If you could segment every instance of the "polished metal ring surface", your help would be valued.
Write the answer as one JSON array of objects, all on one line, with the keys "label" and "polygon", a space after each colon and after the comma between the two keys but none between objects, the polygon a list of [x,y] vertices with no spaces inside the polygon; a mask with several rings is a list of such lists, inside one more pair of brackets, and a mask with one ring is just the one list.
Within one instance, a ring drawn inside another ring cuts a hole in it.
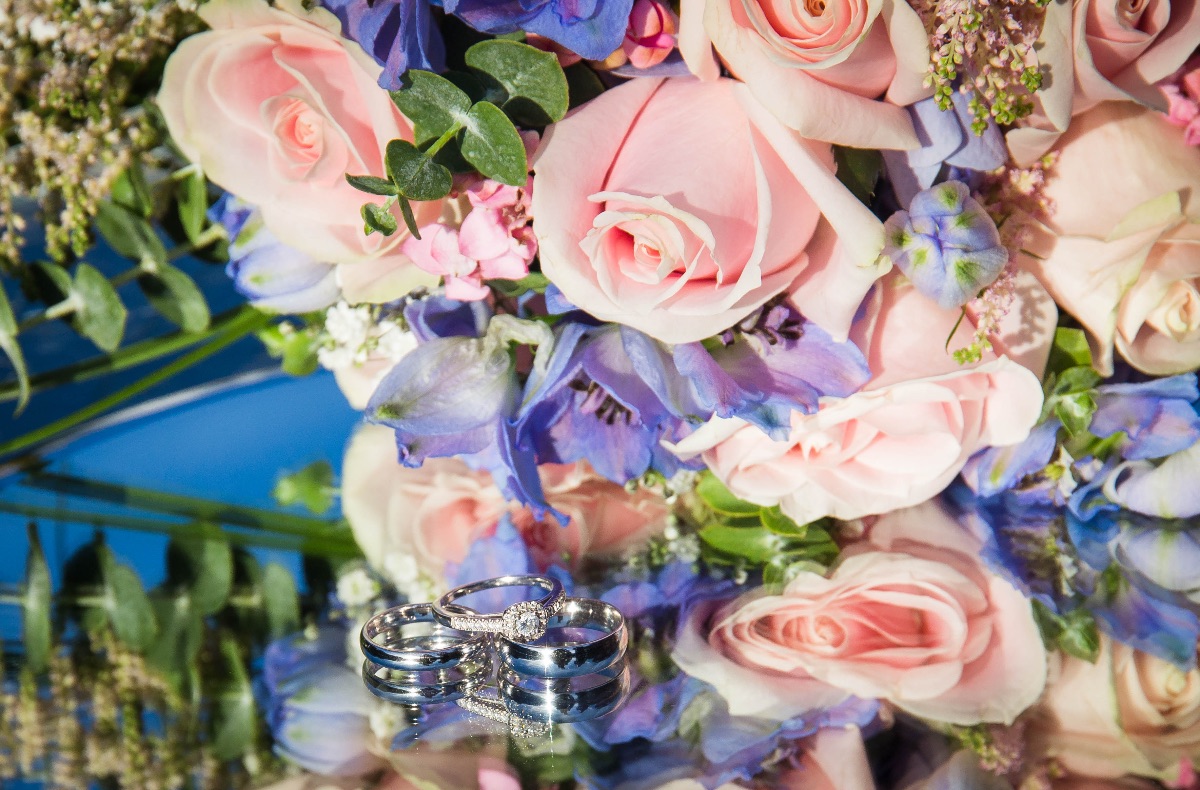
[{"label": "polished metal ring surface", "polygon": [[628,695],[630,684],[630,671],[623,661],[599,673],[589,676],[552,679],[532,678],[509,671],[502,671],[497,684],[509,712],[526,719],[556,723],[585,721],[604,715],[616,709]]},{"label": "polished metal ring surface", "polygon": [[[566,597],[561,582],[554,578],[537,575],[508,575],[463,585],[443,595],[433,606],[433,616],[442,625],[461,631],[492,633],[501,633],[510,640],[530,642],[540,638],[544,633],[550,618],[560,610]],[[546,590],[546,594],[535,600],[522,601],[508,606],[503,612],[483,614],[462,606],[454,607],[453,602],[470,594],[508,586],[535,587]]]},{"label": "polished metal ring surface", "polygon": [[456,668],[422,672],[401,672],[377,665],[369,660],[365,660],[362,667],[362,677],[369,691],[377,697],[396,704],[417,705],[438,704],[457,700],[486,686],[491,674],[487,664],[460,665]]},{"label": "polished metal ring surface", "polygon": [[[545,677],[569,677],[592,674],[608,668],[623,656],[628,644],[628,634],[624,618],[616,607],[598,600],[567,597],[558,613],[548,621],[547,631],[563,628],[580,629],[603,633],[601,637],[588,641],[569,641],[544,644],[526,644],[501,635],[496,640],[497,653],[507,666],[521,674]],[[549,636],[544,635],[540,641],[549,640]]]},{"label": "polished metal ring surface", "polygon": [[[376,615],[365,623],[360,633],[360,646],[364,656],[375,664],[391,669],[406,671],[423,671],[453,668],[461,664],[483,660],[487,656],[488,645],[486,637],[450,629],[435,620],[430,603],[414,603],[394,607]],[[436,627],[429,635],[404,637],[401,629],[406,625],[431,622]],[[451,611],[464,612],[468,611],[451,605]]]}]

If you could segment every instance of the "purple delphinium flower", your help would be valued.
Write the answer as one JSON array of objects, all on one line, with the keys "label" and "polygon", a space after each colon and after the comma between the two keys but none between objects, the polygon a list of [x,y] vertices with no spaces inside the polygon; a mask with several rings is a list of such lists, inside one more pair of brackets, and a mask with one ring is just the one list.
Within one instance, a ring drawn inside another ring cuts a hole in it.
[{"label": "purple delphinium flower", "polygon": [[919,193],[911,201],[908,211],[898,211],[886,221],[884,254],[909,278],[920,292],[946,309],[960,307],[974,298],[980,290],[995,281],[1008,261],[1008,251],[1002,244],[996,225],[981,204],[971,197],[967,185],[956,181],[948,181]]},{"label": "purple delphinium flower", "polygon": [[443,6],[446,12],[456,15],[472,27],[485,33],[502,34],[520,30],[548,38],[587,59],[602,60],[620,47],[624,38],[634,0],[445,0]]},{"label": "purple delphinium flower", "polygon": [[428,0],[321,0],[321,4],[335,14],[341,23],[343,36],[357,43],[383,67],[378,84],[386,90],[399,90],[402,86],[402,75],[411,68],[440,72],[445,70],[445,46]]}]

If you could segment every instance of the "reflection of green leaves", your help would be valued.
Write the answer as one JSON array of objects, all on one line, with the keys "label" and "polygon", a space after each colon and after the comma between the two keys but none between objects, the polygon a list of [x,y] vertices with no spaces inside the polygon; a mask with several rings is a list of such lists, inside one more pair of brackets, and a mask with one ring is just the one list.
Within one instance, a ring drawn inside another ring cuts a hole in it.
[{"label": "reflection of green leaves", "polygon": [[162,672],[171,680],[176,689],[181,691],[190,680],[203,641],[204,629],[203,620],[194,607],[192,597],[186,594],[176,595],[164,590],[157,590],[150,594],[150,601],[160,633],[147,650],[145,656],[149,665]]},{"label": "reflection of green leaves", "polygon": [[523,143],[516,129],[502,111],[494,105],[486,102],[479,102],[469,109],[460,149],[464,158],[484,175],[502,183],[514,186],[524,186],[529,172]]},{"label": "reflection of green leaves", "polygon": [[178,215],[188,241],[196,245],[205,226],[208,201],[207,181],[198,167],[193,166],[190,172],[178,184],[176,191]]},{"label": "reflection of green leaves", "polygon": [[714,524],[701,529],[699,536],[704,543],[726,554],[747,560],[756,564],[765,563],[780,552],[783,542],[780,538],[762,527],[738,527],[721,524]]},{"label": "reflection of green leaves", "polygon": [[1033,599],[1032,603],[1035,619],[1041,631],[1043,640],[1047,648],[1052,650],[1057,648],[1070,655],[1095,664],[1099,654],[1099,631],[1093,615],[1082,607],[1075,608],[1062,615],[1055,613],[1039,600]]},{"label": "reflection of green leaves", "polygon": [[257,739],[257,717],[252,686],[245,670],[243,657],[236,641],[232,636],[224,636],[220,644],[221,673],[220,681],[213,690],[211,746],[214,757],[219,760],[233,760],[252,750]]},{"label": "reflection of green leaves", "polygon": [[153,610],[139,578],[132,568],[117,561],[108,546],[98,545],[97,551],[103,583],[104,612],[117,638],[134,651],[143,652],[157,635],[157,625]]},{"label": "reflection of green leaves", "polygon": [[17,379],[18,393],[16,412],[18,415],[24,409],[28,402],[30,395],[30,386],[28,368],[22,351],[17,339],[18,326],[4,287],[0,286],[0,348],[11,363]]},{"label": "reflection of green leaves", "polygon": [[505,99],[495,102],[515,121],[531,126],[542,126],[561,120],[568,108],[569,96],[567,79],[555,55],[515,41],[491,40],[475,44],[465,53],[465,62],[472,69],[488,76],[504,89]]},{"label": "reflection of green leaves", "polygon": [[232,555],[228,540],[221,528],[212,524],[198,523],[192,526],[192,533],[186,537],[175,537],[168,546],[167,557],[168,582],[178,591],[186,592],[196,613],[201,616],[213,615],[223,607],[231,591],[233,576]]},{"label": "reflection of green leaves", "polygon": [[208,328],[211,317],[205,298],[193,280],[181,270],[169,264],[157,264],[152,271],[141,275],[138,279],[139,286],[152,306],[163,316],[187,332],[200,332]]},{"label": "reflection of green leaves", "polygon": [[300,615],[299,598],[294,579],[287,569],[276,563],[269,563],[263,571],[261,592],[270,638],[275,639],[297,631],[300,625]]},{"label": "reflection of green leaves", "polygon": [[318,515],[326,513],[333,505],[334,475],[333,470],[328,461],[319,460],[293,473],[280,478],[273,489],[272,496],[279,505],[286,507],[299,504],[311,512]]},{"label": "reflection of green leaves", "polygon": [[48,567],[41,545],[36,525],[31,523],[28,527],[29,552],[27,557],[25,582],[21,597],[23,619],[22,631],[27,667],[36,674],[46,669],[50,655],[52,630],[51,618],[52,598],[52,585]]},{"label": "reflection of green leaves", "polygon": [[128,313],[112,285],[96,268],[86,263],[80,263],[77,267],[71,289],[72,295],[76,301],[75,322],[80,333],[90,339],[101,349],[108,352],[115,351],[120,344],[124,331]]}]

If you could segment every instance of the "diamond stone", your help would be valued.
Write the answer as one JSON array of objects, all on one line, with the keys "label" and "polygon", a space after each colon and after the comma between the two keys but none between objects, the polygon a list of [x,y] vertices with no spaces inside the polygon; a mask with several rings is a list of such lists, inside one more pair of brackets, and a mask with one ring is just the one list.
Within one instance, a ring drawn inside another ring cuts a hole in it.
[{"label": "diamond stone", "polygon": [[520,614],[516,619],[514,626],[514,630],[518,637],[522,639],[532,639],[537,637],[542,629],[541,621],[536,612],[532,611],[527,611]]}]

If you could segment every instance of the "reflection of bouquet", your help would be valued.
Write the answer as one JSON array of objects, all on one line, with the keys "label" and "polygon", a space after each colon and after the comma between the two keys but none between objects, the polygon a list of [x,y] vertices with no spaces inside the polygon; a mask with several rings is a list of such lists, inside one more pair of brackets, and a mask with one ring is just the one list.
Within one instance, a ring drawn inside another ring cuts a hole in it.
[{"label": "reflection of bouquet", "polygon": [[[689,0],[675,8],[656,0],[411,2],[211,0],[197,11],[211,29],[182,40],[166,63],[155,102],[175,147],[225,196],[197,215],[197,189],[176,197],[194,250],[227,236],[230,278],[257,310],[290,318],[249,324],[292,374],[327,367],[366,420],[345,454],[341,500],[366,563],[341,569],[336,616],[317,633],[274,642],[265,660],[277,752],[313,772],[356,778],[388,769],[383,785],[514,786],[516,782],[609,787],[978,787],[1191,786],[1200,744],[1195,467],[1200,429],[1200,292],[1196,291],[1200,154],[1191,144],[1200,84],[1192,53],[1200,43],[1196,4],[894,3]],[[632,622],[633,698],[611,717],[559,730],[549,745],[513,744],[476,732],[459,709],[412,712],[377,707],[354,674],[353,626],[393,597],[426,601],[436,590],[488,575],[551,572],[578,591],[616,604]],[[132,224],[142,275],[162,272],[153,206],[139,212],[118,201],[112,210]],[[15,361],[18,324],[0,311],[0,338]],[[67,303],[81,276],[57,276]]]}]

